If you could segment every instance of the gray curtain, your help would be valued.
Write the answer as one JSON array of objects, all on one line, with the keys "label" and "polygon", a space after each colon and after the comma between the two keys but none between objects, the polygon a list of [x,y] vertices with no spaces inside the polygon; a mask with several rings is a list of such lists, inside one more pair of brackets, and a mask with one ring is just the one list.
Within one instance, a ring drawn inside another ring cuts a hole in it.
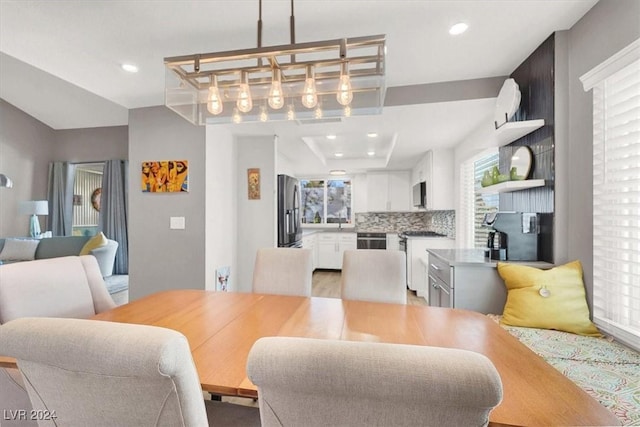
[{"label": "gray curtain", "polygon": [[49,164],[48,187],[49,214],[47,221],[47,230],[50,230],[54,236],[71,236],[73,231],[72,227],[73,223],[73,190],[75,170],[75,165],[65,162],[53,162]]},{"label": "gray curtain", "polygon": [[127,201],[128,177],[128,161],[124,160],[110,160],[105,162],[102,185],[100,213],[99,216],[99,229],[110,239],[117,241],[119,244],[115,259],[114,274],[128,274],[128,231],[127,227],[128,209]]}]

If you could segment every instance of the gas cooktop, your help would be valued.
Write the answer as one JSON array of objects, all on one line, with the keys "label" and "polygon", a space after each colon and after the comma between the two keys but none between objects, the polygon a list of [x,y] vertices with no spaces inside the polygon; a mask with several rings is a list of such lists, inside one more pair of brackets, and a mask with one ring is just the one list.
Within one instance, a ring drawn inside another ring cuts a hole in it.
[{"label": "gas cooktop", "polygon": [[442,234],[431,231],[403,231],[399,233],[400,238],[401,237],[446,237]]}]

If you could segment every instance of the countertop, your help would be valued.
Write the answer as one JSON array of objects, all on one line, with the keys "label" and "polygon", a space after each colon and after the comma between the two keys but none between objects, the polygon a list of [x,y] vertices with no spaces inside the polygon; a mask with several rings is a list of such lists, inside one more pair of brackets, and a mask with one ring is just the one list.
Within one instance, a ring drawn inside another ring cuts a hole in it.
[{"label": "countertop", "polygon": [[335,233],[356,233],[355,227],[344,227],[340,229],[338,228],[323,228],[317,227],[319,228],[302,228],[302,237],[318,233],[328,232]]},{"label": "countertop", "polygon": [[[428,252],[446,262],[448,262],[450,266],[459,266],[463,265],[470,266],[483,266],[493,268],[497,268],[497,261],[485,258],[485,253],[483,249],[427,249]],[[524,265],[544,269],[548,269],[554,267],[555,265],[551,263],[540,261],[505,261],[508,262],[512,262],[519,265]]]}]

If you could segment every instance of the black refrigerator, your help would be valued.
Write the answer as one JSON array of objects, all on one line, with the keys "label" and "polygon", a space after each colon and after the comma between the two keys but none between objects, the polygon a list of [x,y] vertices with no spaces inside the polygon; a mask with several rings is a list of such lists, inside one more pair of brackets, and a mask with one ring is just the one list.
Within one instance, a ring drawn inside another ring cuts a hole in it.
[{"label": "black refrigerator", "polygon": [[300,185],[297,179],[289,176],[280,174],[278,177],[278,247],[302,247],[302,240],[300,200],[301,200]]}]

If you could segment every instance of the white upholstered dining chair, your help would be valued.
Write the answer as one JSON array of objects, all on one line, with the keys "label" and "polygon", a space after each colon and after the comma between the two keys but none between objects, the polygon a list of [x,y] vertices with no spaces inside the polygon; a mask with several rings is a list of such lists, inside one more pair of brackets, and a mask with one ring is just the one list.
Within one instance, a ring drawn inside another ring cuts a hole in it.
[{"label": "white upholstered dining chair", "polygon": [[[39,316],[49,317],[86,318],[116,307],[106,288],[98,262],[93,255],[54,258],[8,264],[0,267],[0,324],[19,318]],[[4,414],[21,410],[29,412],[32,408],[22,377],[16,369],[8,368],[0,368],[0,412]],[[29,427],[37,425],[34,420],[8,417],[1,422],[3,427]]]},{"label": "white upholstered dining chair", "polygon": [[499,374],[490,360],[483,355],[465,350],[396,344],[309,339],[305,338],[269,337],[257,340],[249,354],[247,365],[248,378],[257,386],[263,427],[280,426],[328,426],[478,426],[487,425],[490,411],[502,401],[502,384]]},{"label": "white upholstered dining chair", "polygon": [[312,289],[312,253],[311,249],[291,248],[260,248],[257,252],[254,268],[252,289],[254,293],[303,296],[310,297]]},{"label": "white upholstered dining chair", "polygon": [[23,375],[34,411],[45,416],[55,414],[55,420],[41,425],[82,426],[181,426],[231,425],[260,426],[259,412],[257,408],[204,400],[200,384],[187,339],[180,332],[160,327],[80,319],[44,318],[22,318],[11,321],[0,327],[0,346],[4,354],[16,358],[19,369]]},{"label": "white upholstered dining chair", "polygon": [[364,249],[344,250],[341,280],[341,298],[345,299],[403,304],[407,303],[406,286],[406,254],[401,251],[395,251]]}]

